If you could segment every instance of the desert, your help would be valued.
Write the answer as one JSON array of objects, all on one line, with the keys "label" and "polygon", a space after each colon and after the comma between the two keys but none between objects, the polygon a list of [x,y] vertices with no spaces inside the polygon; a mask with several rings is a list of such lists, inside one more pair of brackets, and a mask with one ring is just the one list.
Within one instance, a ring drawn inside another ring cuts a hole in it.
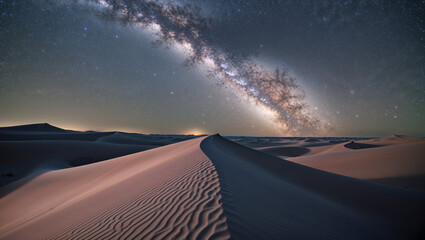
[{"label": "desert", "polygon": [[[291,239],[378,239],[418,239],[423,235],[424,223],[423,219],[425,196],[422,181],[425,171],[423,160],[424,139],[398,136],[365,140],[304,138],[292,139],[244,137],[230,140],[217,134],[208,136],[156,136],[111,132],[102,133],[67,131],[44,123],[11,128],[1,128],[1,158],[2,180],[0,206],[0,239],[238,239],[279,239],[285,236]],[[286,158],[273,156],[278,152],[282,156],[294,153],[295,144],[298,148],[314,149],[296,157]],[[352,145],[359,147],[353,151]],[[318,152],[316,148],[326,148]]]}]

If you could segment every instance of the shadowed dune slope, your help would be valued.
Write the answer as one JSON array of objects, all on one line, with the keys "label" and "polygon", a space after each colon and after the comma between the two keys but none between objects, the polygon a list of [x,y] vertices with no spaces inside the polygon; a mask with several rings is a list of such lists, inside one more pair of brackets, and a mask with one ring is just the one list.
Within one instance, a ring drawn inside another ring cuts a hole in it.
[{"label": "shadowed dune slope", "polygon": [[285,157],[295,157],[300,156],[306,154],[311,151],[307,148],[303,147],[290,146],[292,147],[277,146],[279,147],[267,147],[259,148],[255,149],[255,150],[272,155],[272,156]]},{"label": "shadowed dune slope", "polygon": [[423,237],[425,224],[423,220],[425,196],[422,192],[397,188],[351,178],[317,170],[287,161],[247,148],[215,135],[204,140],[201,144],[201,148],[214,164],[218,173],[222,191],[223,201],[223,206],[231,236],[240,239],[279,239],[283,238],[292,239],[414,239]]},{"label": "shadowed dune slope", "polygon": [[[0,150],[1,154],[0,163],[0,171],[5,174],[10,174],[13,176],[0,176],[0,186],[7,184],[26,177],[28,175],[36,175],[43,172],[55,169],[67,168],[73,166],[77,166],[96,162],[141,151],[153,148],[149,146],[127,145],[85,141],[53,140],[33,140],[29,141],[0,141]],[[0,192],[0,196],[2,196],[3,192]]]},{"label": "shadowed dune slope", "polygon": [[[46,123],[47,124],[35,124],[0,128],[0,187],[13,182],[26,178],[20,182],[21,185],[32,178],[43,172],[88,164],[129,154],[154,148],[193,138],[195,136],[169,135],[148,135],[132,133],[110,132],[83,132],[64,130]],[[0,196],[14,189],[9,186],[7,191],[1,191]]]},{"label": "shadowed dune slope", "polygon": [[229,238],[226,222],[220,202],[221,197],[218,176],[213,165],[199,147],[202,137],[126,156],[87,165],[43,173],[0,199],[0,239],[225,239]]}]

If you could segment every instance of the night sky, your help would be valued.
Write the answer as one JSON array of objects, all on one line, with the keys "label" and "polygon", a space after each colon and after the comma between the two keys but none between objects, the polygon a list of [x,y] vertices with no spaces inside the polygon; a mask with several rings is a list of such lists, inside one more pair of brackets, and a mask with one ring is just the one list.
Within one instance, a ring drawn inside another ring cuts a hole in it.
[{"label": "night sky", "polygon": [[425,136],[425,1],[378,1],[214,0],[166,0],[160,1],[128,0],[26,0],[22,1],[0,0],[0,126],[45,122],[65,128],[80,130],[116,130],[146,133],[219,133],[223,135],[292,136],[379,136],[397,134]]}]

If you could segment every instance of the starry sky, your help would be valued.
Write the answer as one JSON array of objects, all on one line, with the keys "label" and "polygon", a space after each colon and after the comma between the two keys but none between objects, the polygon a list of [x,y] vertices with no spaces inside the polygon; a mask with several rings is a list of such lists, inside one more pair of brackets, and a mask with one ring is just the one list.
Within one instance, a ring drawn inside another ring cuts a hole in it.
[{"label": "starry sky", "polygon": [[36,0],[0,0],[0,126],[45,122],[65,128],[80,130],[115,130],[148,133],[219,133],[223,135],[279,136],[382,136],[394,134],[425,136],[425,1],[392,1],[240,0]]}]

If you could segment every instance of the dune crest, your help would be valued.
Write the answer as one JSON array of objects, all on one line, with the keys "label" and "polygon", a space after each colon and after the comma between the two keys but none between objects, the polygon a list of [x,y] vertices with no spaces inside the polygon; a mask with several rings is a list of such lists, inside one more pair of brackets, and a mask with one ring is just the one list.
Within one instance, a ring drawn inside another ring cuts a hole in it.
[{"label": "dune crest", "polygon": [[83,166],[48,172],[37,177],[0,200],[0,239],[68,239],[73,238],[88,239],[228,239],[226,219],[222,213],[220,189],[217,174],[212,164],[198,147],[203,139],[199,138],[143,152]]},{"label": "dune crest", "polygon": [[[230,239],[420,239],[424,237],[425,192],[403,189],[326,172],[272,156],[238,144],[217,135],[193,139],[119,157],[78,166],[44,172],[0,187],[0,193],[6,192],[0,199],[0,239]],[[98,149],[100,154],[103,147],[110,149],[113,141],[117,150],[131,142],[158,144],[182,140],[178,137],[173,140],[166,136],[144,136],[119,133],[108,135],[88,144],[69,141],[23,141],[18,144],[12,141],[4,141],[2,145],[11,147],[21,144],[26,147],[57,146],[48,144],[73,144],[80,149]],[[297,159],[321,156],[370,154],[380,152],[393,155],[402,149],[409,149],[417,153],[423,142],[385,145],[378,141],[381,147],[363,148],[370,140],[360,141],[360,149],[351,149],[344,146],[347,142],[334,143],[328,149],[329,141],[319,140],[315,146],[324,149],[318,153],[292,158]],[[301,147],[287,147],[280,149],[298,154]],[[69,159],[61,159],[60,163],[71,163]],[[58,157],[60,152],[51,152]]]}]

